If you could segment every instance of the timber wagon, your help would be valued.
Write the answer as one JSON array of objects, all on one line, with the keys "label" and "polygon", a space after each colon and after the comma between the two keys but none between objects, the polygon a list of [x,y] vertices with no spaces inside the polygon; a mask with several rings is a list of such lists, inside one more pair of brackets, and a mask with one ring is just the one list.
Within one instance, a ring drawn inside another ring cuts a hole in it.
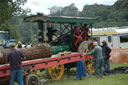
[{"label": "timber wagon", "polygon": [[[56,79],[60,79],[63,75],[65,68],[68,70],[72,67],[76,66],[76,62],[80,60],[86,60],[85,64],[86,70],[90,73],[94,72],[92,58],[92,56],[87,57],[81,52],[85,52],[85,50],[88,46],[88,42],[86,32],[84,28],[83,27],[84,24],[88,24],[89,27],[91,31],[91,33],[92,35],[92,24],[97,20],[93,18],[77,17],[63,17],[49,16],[37,15],[33,15],[24,18],[24,21],[27,22],[33,23],[34,22],[38,23],[38,39],[39,43],[46,43],[46,42],[51,46],[52,52],[52,55],[48,58],[44,58],[34,59],[34,58],[29,60],[23,61],[23,67],[25,79],[25,84],[28,85],[39,85],[39,80],[38,76],[33,72],[36,72],[38,70],[43,70],[41,69],[47,68],[47,71],[51,79],[56,80]],[[9,74],[10,72],[9,68],[10,68],[8,64],[4,64],[0,65],[0,74],[1,82],[7,80],[5,81],[9,80]],[[56,57],[51,57],[58,54],[61,52],[64,52]],[[69,51],[72,53],[67,53],[65,56],[65,52]],[[51,51],[48,53],[48,51],[46,55],[48,55]],[[90,40],[91,38],[91,36],[90,35]],[[85,48],[82,47],[85,46]]]}]

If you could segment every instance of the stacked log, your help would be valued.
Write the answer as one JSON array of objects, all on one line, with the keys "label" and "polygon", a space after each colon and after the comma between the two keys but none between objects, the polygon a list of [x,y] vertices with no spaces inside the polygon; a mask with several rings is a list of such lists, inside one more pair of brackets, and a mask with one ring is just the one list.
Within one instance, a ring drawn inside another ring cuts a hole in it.
[{"label": "stacked log", "polygon": [[[35,46],[28,48],[22,48],[17,50],[19,50],[23,53],[26,59],[24,60],[32,60],[42,58],[46,58],[51,57],[52,53],[52,49],[49,44],[43,43],[41,44],[39,44]],[[2,49],[4,50],[0,50],[0,64],[5,64],[6,62],[6,58],[8,54],[11,50],[9,49]]]}]

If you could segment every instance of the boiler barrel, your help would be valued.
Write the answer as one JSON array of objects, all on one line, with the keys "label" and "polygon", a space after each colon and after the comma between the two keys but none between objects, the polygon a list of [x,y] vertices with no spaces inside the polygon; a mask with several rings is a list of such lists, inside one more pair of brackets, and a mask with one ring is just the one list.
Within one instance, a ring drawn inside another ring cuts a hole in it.
[{"label": "boiler barrel", "polygon": [[62,44],[60,45],[52,46],[52,54],[58,54],[60,52],[66,51],[70,51],[69,45],[67,44]]}]

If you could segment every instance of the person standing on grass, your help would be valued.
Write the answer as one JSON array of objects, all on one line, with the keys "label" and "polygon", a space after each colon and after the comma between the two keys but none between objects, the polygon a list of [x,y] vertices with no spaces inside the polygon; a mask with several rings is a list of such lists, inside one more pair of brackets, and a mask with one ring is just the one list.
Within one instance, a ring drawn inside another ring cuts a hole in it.
[{"label": "person standing on grass", "polygon": [[101,77],[102,79],[103,75],[103,70],[104,60],[102,54],[102,50],[101,46],[99,46],[97,42],[94,42],[93,45],[94,45],[94,49],[90,52],[86,54],[86,56],[91,55],[93,55],[93,61],[94,65],[95,73],[97,77]]},{"label": "person standing on grass", "polygon": [[112,49],[108,46],[106,41],[104,39],[102,42],[102,49],[104,60],[104,69],[105,71],[109,71],[110,69],[110,65],[109,61],[111,50]]},{"label": "person standing on grass", "polygon": [[22,52],[18,50],[15,49],[15,45],[13,44],[10,45],[11,53],[10,51],[6,59],[6,63],[10,63],[10,85],[14,85],[15,76],[16,78],[17,76],[18,84],[19,85],[24,85],[23,82],[23,77],[22,64],[22,59],[24,59],[24,56]]}]

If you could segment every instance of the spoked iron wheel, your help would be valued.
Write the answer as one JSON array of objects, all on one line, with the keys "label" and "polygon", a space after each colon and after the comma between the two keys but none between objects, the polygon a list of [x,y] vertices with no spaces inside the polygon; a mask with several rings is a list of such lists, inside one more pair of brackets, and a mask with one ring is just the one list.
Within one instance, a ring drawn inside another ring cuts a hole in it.
[{"label": "spoked iron wheel", "polygon": [[53,66],[48,68],[48,73],[50,78],[54,80],[58,80],[61,79],[62,75],[63,77],[64,69],[64,65],[60,65],[56,66]]},{"label": "spoked iron wheel", "polygon": [[[88,58],[84,61],[85,63],[85,68],[88,73],[91,74],[95,72],[94,68],[93,59],[92,58]],[[78,52],[82,53],[86,53],[91,50],[93,49],[88,49],[89,42],[87,41],[85,41],[81,43],[78,49]],[[92,48],[92,47],[91,46],[91,48]]]},{"label": "spoked iron wheel", "polygon": [[81,42],[86,41],[86,33],[84,29],[85,28],[79,27],[77,27],[74,32],[73,38],[73,42],[75,47],[78,48],[81,43]]},{"label": "spoked iron wheel", "polygon": [[26,76],[25,81],[25,85],[40,85],[39,77],[35,74],[30,74]]},{"label": "spoked iron wheel", "polygon": [[95,72],[94,67],[93,61],[90,57],[90,59],[85,60],[85,65],[86,71],[90,74],[94,73]]}]

